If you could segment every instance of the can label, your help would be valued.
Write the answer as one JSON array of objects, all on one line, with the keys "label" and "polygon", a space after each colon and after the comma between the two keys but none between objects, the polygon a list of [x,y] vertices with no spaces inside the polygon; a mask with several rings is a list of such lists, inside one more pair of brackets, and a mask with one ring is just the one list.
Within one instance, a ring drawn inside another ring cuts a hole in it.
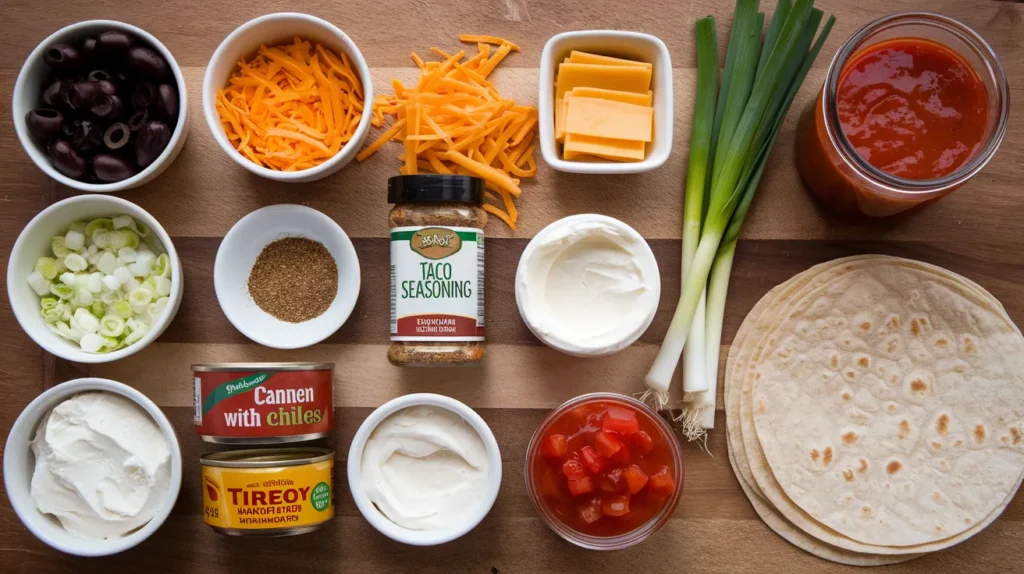
[{"label": "can label", "polygon": [[243,530],[286,529],[314,525],[327,521],[334,516],[333,460],[301,465],[266,468],[231,468],[203,466],[203,498],[205,523],[216,528]]},{"label": "can label", "polygon": [[391,264],[390,271],[391,293],[391,341],[484,341],[484,232],[478,228],[425,226],[391,228]]},{"label": "can label", "polygon": [[328,370],[286,371],[269,371],[254,371],[196,372],[194,377],[195,423],[197,432],[204,436],[235,439],[281,437],[330,432],[334,425],[332,372]]}]

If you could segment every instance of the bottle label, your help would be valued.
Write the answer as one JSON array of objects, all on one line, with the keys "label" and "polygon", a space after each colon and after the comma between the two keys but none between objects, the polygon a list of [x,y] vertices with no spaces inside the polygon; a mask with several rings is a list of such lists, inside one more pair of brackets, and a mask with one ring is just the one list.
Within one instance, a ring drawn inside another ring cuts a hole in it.
[{"label": "bottle label", "polygon": [[391,229],[391,341],[484,341],[484,234],[482,229],[462,227],[423,226],[419,227],[401,227]]}]

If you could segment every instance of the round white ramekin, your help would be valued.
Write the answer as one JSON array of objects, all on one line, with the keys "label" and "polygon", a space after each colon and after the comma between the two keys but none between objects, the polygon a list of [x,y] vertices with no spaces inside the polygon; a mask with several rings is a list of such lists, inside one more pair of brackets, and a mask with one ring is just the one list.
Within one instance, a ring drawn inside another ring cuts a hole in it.
[{"label": "round white ramekin", "polygon": [[[154,217],[136,204],[111,195],[78,195],[49,206],[32,219],[18,237],[12,249],[7,271],[7,289],[11,307],[20,326],[33,340],[47,351],[67,360],[82,363],[102,363],[114,361],[131,355],[146,347],[163,333],[172,321],[181,304],[184,281],[181,263],[169,235]],[[171,289],[167,306],[163,314],[140,340],[125,348],[105,353],[86,353],[76,344],[50,331],[40,315],[40,298],[27,282],[27,276],[33,272],[36,260],[43,256],[51,256],[50,245],[53,237],[66,231],[72,222],[107,216],[129,215],[151,227],[151,235],[169,257],[171,268]]]},{"label": "round white ramekin", "polygon": [[[215,51],[207,67],[203,83],[203,108],[208,127],[219,145],[238,165],[259,176],[282,182],[308,182],[318,180],[335,173],[354,159],[369,133],[373,96],[372,82],[368,65],[354,42],[336,26],[322,19],[302,13],[275,13],[262,16],[245,23],[228,35]],[[346,53],[355,67],[362,85],[364,112],[351,140],[333,156],[319,165],[308,169],[290,172],[274,170],[258,165],[241,154],[230,142],[222,127],[216,105],[217,92],[226,85],[240,58],[253,53],[262,45],[272,45],[291,40],[296,36],[323,44],[333,50]]]},{"label": "round white ramekin", "polygon": [[[159,528],[170,514],[179,494],[182,476],[182,460],[179,444],[172,426],[160,408],[141,392],[129,386],[109,379],[93,378],[81,378],[62,383],[43,392],[24,409],[15,421],[6,441],[3,462],[3,473],[6,492],[16,514],[29,531],[43,542],[60,551],[79,556],[94,557],[111,555],[130,549],[145,540]],[[125,397],[137,404],[153,418],[167,440],[170,451],[170,488],[152,520],[139,529],[119,539],[107,540],[84,539],[67,532],[55,518],[39,511],[29,493],[35,463],[31,448],[31,442],[39,426],[52,409],[72,396],[86,391],[103,391],[115,393]]]},{"label": "round white ramekin", "polygon": [[[17,135],[25,151],[36,165],[51,178],[65,185],[78,190],[93,193],[115,193],[140,186],[153,180],[169,167],[184,146],[188,131],[188,113],[187,88],[181,69],[170,52],[157,38],[138,27],[114,20],[88,20],[67,26],[50,35],[32,51],[18,75],[12,97],[13,121]],[[28,112],[39,106],[40,94],[44,88],[43,84],[50,72],[42,57],[44,51],[54,43],[72,43],[86,36],[97,34],[109,30],[123,31],[141,40],[159,52],[168,64],[176,83],[179,97],[179,108],[177,124],[167,146],[154,162],[133,176],[122,181],[110,183],[91,183],[75,180],[64,175],[54,168],[47,155],[45,148],[32,137],[28,130],[25,118]]]},{"label": "round white ramekin", "polygon": [[[419,393],[401,396],[380,406],[364,420],[353,439],[348,456],[347,471],[350,489],[355,502],[362,515],[378,531],[393,540],[414,546],[431,546],[447,543],[464,535],[477,526],[489,512],[495,501],[500,487],[502,472],[502,460],[497,442],[487,423],[472,409],[463,403],[447,396],[429,393]],[[440,530],[413,530],[397,525],[384,515],[371,501],[361,486],[362,471],[361,466],[363,451],[369,436],[385,418],[405,408],[424,405],[436,406],[453,412],[461,417],[479,434],[485,445],[489,466],[488,489],[476,512],[466,521]]]}]

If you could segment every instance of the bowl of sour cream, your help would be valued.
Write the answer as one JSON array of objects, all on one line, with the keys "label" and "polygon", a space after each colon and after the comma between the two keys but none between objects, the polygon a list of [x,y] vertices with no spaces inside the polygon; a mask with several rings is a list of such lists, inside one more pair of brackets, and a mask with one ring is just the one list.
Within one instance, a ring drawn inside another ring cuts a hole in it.
[{"label": "bowl of sour cream", "polygon": [[181,486],[182,466],[180,449],[174,430],[162,410],[137,389],[108,379],[84,378],[62,383],[43,392],[22,411],[8,435],[3,458],[4,486],[15,512],[30,532],[49,546],[70,554],[87,557],[113,555],[136,546],[159,528],[172,511]]},{"label": "bowl of sour cream", "polygon": [[380,532],[393,540],[411,545],[426,546],[442,544],[461,537],[479,524],[494,504],[501,483],[502,465],[497,441],[485,421],[472,409],[459,401],[442,395],[424,393],[406,395],[387,402],[372,413],[360,426],[350,448],[347,470],[350,489],[357,506],[366,520]]}]

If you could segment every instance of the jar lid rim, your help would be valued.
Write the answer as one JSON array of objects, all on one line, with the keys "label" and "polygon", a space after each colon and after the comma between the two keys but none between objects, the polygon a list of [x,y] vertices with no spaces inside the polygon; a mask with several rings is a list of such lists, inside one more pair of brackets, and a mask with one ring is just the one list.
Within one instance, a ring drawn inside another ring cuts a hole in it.
[{"label": "jar lid rim", "polygon": [[468,203],[479,205],[484,203],[485,179],[465,175],[443,174],[394,175],[388,181],[388,203],[392,204],[416,202],[445,202]]}]

